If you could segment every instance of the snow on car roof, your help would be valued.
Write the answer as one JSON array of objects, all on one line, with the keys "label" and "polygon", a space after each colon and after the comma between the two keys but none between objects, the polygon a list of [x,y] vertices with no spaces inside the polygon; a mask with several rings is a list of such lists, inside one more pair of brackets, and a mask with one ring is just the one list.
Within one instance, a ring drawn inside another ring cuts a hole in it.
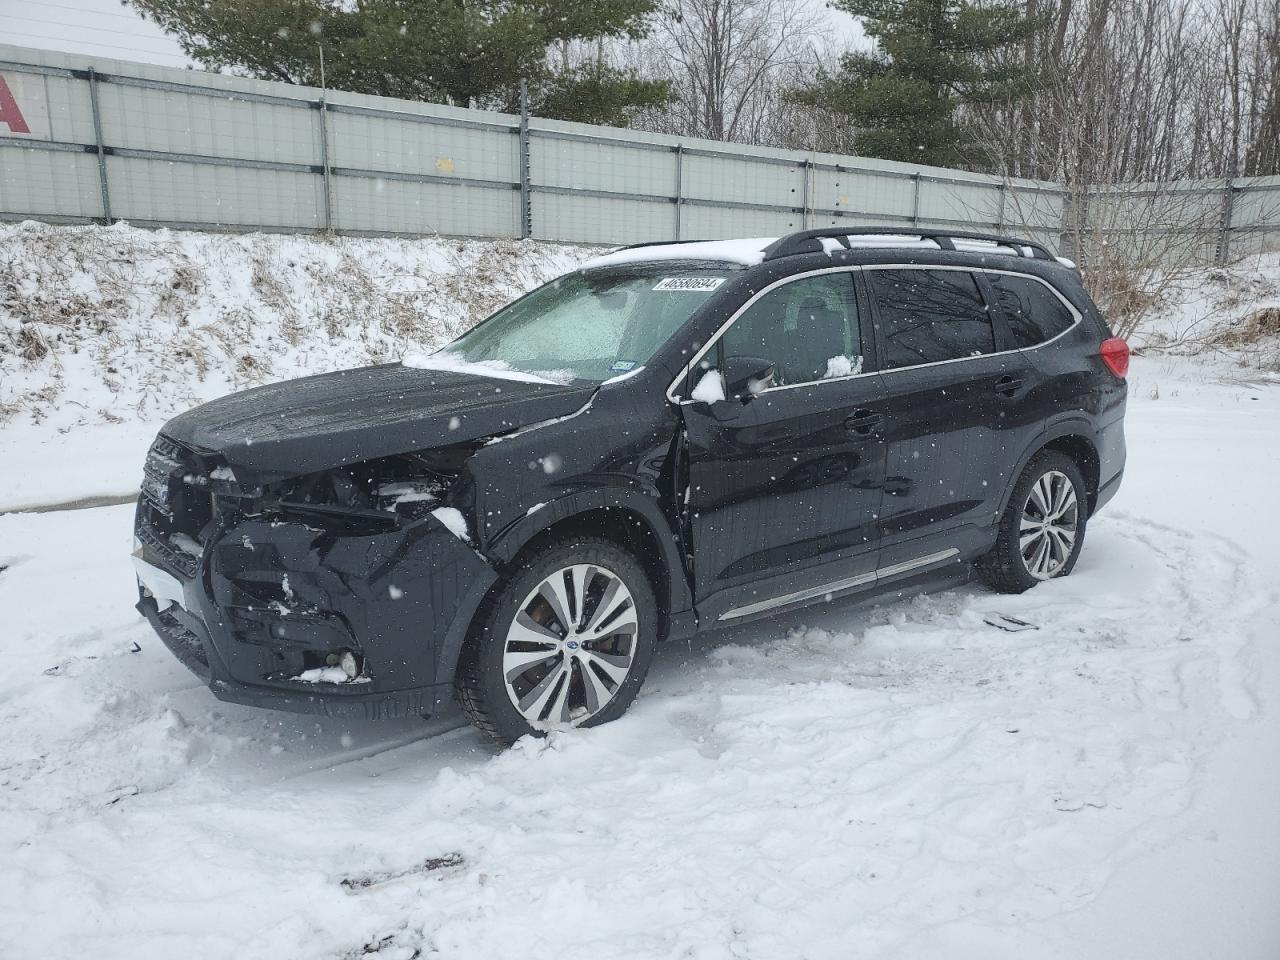
[{"label": "snow on car roof", "polygon": [[763,261],[764,250],[778,238],[752,238],[740,239],[664,244],[623,249],[591,259],[582,265],[582,269],[645,262],[678,260],[719,261],[747,266],[757,265]]}]

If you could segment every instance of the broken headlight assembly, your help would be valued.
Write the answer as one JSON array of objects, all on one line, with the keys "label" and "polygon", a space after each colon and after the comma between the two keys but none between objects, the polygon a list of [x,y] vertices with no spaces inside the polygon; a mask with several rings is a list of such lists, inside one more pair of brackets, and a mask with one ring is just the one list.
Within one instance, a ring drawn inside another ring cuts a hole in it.
[{"label": "broken headlight assembly", "polygon": [[409,454],[331,469],[293,479],[267,489],[255,505],[255,512],[356,532],[375,532],[394,528],[403,522],[423,519],[433,510],[443,505],[450,486],[456,477],[456,470],[444,469],[452,464],[433,454]]}]

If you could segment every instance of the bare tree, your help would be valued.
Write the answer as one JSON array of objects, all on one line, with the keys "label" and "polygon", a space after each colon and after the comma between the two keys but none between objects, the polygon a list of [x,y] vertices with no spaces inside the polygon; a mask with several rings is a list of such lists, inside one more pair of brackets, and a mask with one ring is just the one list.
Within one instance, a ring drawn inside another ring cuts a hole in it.
[{"label": "bare tree", "polygon": [[779,114],[786,109],[780,97],[785,73],[810,59],[810,42],[817,30],[818,14],[805,0],[668,0],[641,52],[651,75],[670,81],[674,98],[667,109],[638,118],[638,125],[658,131],[717,140],[775,144],[786,129]]},{"label": "bare tree", "polygon": [[1280,0],[1030,0],[1027,14],[1038,16],[1041,28],[1020,54],[1025,63],[1037,64],[1035,88],[1015,102],[989,105],[970,119],[988,133],[990,169],[1007,174],[1098,183],[1255,175],[1275,172],[1280,134]]}]

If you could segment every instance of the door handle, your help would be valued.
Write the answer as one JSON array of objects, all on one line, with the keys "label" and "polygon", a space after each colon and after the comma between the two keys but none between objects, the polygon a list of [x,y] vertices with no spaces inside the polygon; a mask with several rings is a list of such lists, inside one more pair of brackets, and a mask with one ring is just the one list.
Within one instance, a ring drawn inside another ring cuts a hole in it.
[{"label": "door handle", "polygon": [[895,496],[905,496],[910,493],[913,482],[910,478],[901,476],[887,477],[883,486],[883,491],[886,495]]},{"label": "door handle", "polygon": [[859,436],[865,436],[869,435],[884,423],[884,415],[868,410],[863,409],[854,411],[845,421],[845,427],[848,432]]},{"label": "door handle", "polygon": [[1021,389],[1024,383],[1023,379],[1010,376],[1002,376],[996,383],[995,388],[995,392],[1006,397],[1012,397],[1017,391]]}]

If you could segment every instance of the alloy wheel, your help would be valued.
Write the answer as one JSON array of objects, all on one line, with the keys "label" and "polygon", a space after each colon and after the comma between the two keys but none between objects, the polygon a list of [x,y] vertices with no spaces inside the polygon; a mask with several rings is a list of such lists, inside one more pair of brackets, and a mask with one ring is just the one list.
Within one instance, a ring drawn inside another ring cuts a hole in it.
[{"label": "alloy wheel", "polygon": [[625,583],[615,573],[599,565],[577,564],[555,571],[526,596],[508,630],[503,650],[502,667],[508,697],[526,721],[536,728],[580,724],[599,713],[612,700],[631,672],[639,626],[635,601]]},{"label": "alloy wheel", "polygon": [[1041,475],[1032,485],[1022,511],[1019,535],[1019,549],[1027,573],[1039,580],[1050,579],[1063,569],[1070,558],[1078,535],[1079,513],[1076,491],[1069,477],[1060,471],[1052,470]]}]

